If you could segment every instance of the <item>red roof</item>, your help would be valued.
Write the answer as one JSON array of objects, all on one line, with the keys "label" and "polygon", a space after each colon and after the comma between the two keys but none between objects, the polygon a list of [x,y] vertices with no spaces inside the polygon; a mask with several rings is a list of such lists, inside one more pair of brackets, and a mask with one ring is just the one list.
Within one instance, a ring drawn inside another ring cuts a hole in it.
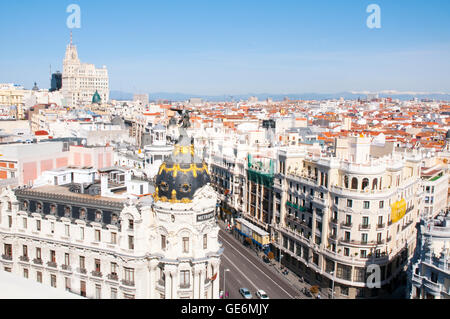
[{"label": "red roof", "polygon": [[43,131],[36,131],[35,134],[37,136],[46,136],[50,134],[46,131],[42,130]]}]

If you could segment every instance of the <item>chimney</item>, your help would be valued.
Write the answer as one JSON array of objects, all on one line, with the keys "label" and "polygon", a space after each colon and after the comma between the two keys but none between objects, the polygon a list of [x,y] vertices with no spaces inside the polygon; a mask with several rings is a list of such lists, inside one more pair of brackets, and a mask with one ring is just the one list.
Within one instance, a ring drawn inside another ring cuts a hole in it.
[{"label": "chimney", "polygon": [[132,173],[131,170],[127,170],[129,171],[126,171],[125,176],[125,182],[127,182],[131,181],[132,177]]},{"label": "chimney", "polygon": [[101,196],[106,196],[106,195],[108,192],[108,174],[102,173],[101,176]]}]

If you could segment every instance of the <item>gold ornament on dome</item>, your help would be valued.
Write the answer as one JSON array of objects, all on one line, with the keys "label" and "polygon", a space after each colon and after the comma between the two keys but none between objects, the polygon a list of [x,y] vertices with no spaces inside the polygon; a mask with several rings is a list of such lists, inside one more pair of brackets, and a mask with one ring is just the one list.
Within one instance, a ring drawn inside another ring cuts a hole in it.
[{"label": "gold ornament on dome", "polygon": [[167,168],[166,163],[163,163],[160,168],[159,173],[160,174],[164,171],[167,173],[172,172],[172,174],[174,178],[177,176],[178,172],[181,172],[185,174],[191,171],[195,179],[198,175],[197,172],[201,172],[205,171],[209,176],[209,171],[206,164],[203,164],[203,167],[199,168],[198,168],[196,164],[190,164],[190,167],[186,169],[182,169],[179,164],[174,164],[172,168]]}]

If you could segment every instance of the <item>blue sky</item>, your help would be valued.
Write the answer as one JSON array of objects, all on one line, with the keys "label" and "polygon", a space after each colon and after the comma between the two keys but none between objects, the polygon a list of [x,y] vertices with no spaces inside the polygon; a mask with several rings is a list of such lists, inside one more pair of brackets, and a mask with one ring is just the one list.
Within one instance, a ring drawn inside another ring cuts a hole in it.
[{"label": "blue sky", "polygon": [[[375,91],[386,90],[436,92],[450,92],[450,1],[444,0],[415,1],[409,0],[318,0],[314,1],[286,0],[192,0],[188,1],[108,0],[23,0],[19,1],[0,1],[0,82],[14,82],[30,88],[36,80],[40,87],[49,87],[49,66],[60,71],[70,32],[66,25],[68,5],[73,3],[81,6],[81,29],[74,30],[74,39],[81,61],[108,66],[111,89],[134,93],[177,92],[194,94],[299,93],[334,93],[344,91]],[[369,29],[366,25],[368,4],[377,3],[381,8],[381,29]]]}]

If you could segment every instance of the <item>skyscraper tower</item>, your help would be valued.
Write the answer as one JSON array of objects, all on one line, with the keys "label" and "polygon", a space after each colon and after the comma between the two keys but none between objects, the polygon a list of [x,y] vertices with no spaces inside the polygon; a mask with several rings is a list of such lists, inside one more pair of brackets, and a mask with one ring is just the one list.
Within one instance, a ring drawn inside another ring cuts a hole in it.
[{"label": "skyscraper tower", "polygon": [[78,56],[77,48],[73,43],[72,34],[71,32],[70,42],[66,48],[65,57],[63,61],[62,86],[62,90],[67,106],[75,106],[89,104],[92,102],[92,98],[97,91],[101,99],[104,102],[108,102],[109,98],[109,84],[108,71],[106,67],[100,68],[96,68],[93,64],[83,63],[80,60]]}]

